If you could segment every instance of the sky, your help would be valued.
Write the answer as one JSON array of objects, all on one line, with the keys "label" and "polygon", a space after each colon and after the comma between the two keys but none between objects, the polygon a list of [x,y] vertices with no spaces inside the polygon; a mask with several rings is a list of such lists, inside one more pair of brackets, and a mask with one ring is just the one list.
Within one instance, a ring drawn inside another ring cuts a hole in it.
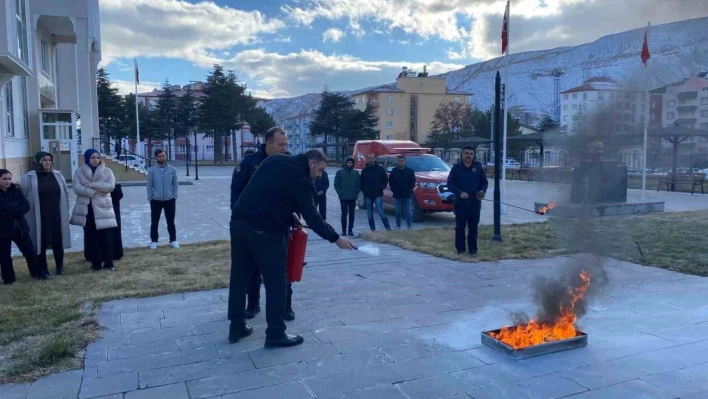
[{"label": "sky", "polygon": [[[140,92],[150,91],[169,79],[170,83],[183,85],[193,81],[203,81],[215,63],[233,71],[254,96],[269,98],[291,97],[324,90],[353,90],[394,81],[403,65],[420,72],[425,64],[432,76],[500,56],[501,29],[506,0],[146,0],[101,0],[102,64],[123,95],[134,91],[133,58],[137,59],[140,70]],[[606,35],[646,26],[647,21],[657,24],[708,16],[708,0],[511,0],[510,51],[514,53],[588,43]]]}]

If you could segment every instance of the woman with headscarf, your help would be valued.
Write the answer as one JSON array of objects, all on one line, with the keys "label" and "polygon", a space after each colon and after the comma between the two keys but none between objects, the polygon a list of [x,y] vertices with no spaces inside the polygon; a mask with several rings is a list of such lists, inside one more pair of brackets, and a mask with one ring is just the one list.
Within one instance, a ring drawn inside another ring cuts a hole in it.
[{"label": "woman with headscarf", "polygon": [[53,170],[53,155],[40,151],[35,154],[36,169],[26,174],[21,180],[21,188],[30,205],[30,210],[25,216],[30,228],[30,236],[37,251],[37,270],[44,276],[49,276],[46,254],[47,249],[51,247],[54,256],[57,275],[63,275],[63,268],[64,250],[72,247],[69,224],[69,205],[68,188],[65,180],[61,173]]},{"label": "woman with headscarf", "polygon": [[26,260],[32,278],[43,279],[47,277],[42,274],[36,271],[36,254],[29,234],[30,230],[24,216],[30,208],[29,203],[17,185],[12,183],[12,173],[6,169],[0,169],[0,275],[5,285],[13,284],[16,279],[11,252],[11,246],[13,241]]},{"label": "woman with headscarf", "polygon": [[113,173],[101,160],[100,154],[94,149],[88,149],[84,154],[84,164],[75,171],[73,178],[73,188],[78,197],[72,213],[71,224],[82,226],[87,240],[88,247],[86,251],[91,257],[92,269],[96,271],[101,270],[101,263],[105,269],[114,270],[113,247],[111,229],[117,227],[117,222],[110,193],[115,189],[115,179]]}]

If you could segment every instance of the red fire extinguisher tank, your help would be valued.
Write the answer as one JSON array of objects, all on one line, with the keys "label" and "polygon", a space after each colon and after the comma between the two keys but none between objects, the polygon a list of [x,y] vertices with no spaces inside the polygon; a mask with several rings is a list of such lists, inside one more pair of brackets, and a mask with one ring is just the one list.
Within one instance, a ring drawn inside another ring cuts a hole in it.
[{"label": "red fire extinguisher tank", "polygon": [[301,281],[305,262],[305,257],[308,233],[300,227],[297,227],[292,230],[288,243],[287,274],[289,282],[297,282]]}]

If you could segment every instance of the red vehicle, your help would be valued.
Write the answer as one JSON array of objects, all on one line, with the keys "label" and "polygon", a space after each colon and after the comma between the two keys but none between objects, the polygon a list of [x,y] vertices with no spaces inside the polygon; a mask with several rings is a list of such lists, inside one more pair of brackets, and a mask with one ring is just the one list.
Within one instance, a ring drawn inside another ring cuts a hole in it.
[{"label": "red vehicle", "polygon": [[[353,156],[355,163],[354,168],[360,172],[365,167],[368,154],[373,153],[377,158],[377,163],[385,168],[389,172],[397,166],[397,155],[402,154],[406,156],[406,164],[414,171],[416,178],[416,184],[412,203],[413,209],[413,221],[418,222],[422,221],[423,215],[438,212],[452,212],[454,207],[453,200],[453,194],[447,189],[447,180],[451,167],[438,157],[429,153],[430,148],[424,148],[412,141],[389,140],[368,140],[355,142]],[[388,186],[384,191],[384,204],[393,206],[394,200],[391,190]],[[361,193],[357,202],[360,209],[366,209]]]}]

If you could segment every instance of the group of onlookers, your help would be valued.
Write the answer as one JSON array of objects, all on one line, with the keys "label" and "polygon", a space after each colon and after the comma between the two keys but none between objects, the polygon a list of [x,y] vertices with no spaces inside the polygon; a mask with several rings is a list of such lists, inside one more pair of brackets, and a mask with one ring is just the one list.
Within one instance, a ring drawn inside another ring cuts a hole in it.
[{"label": "group of onlookers", "polygon": [[[68,185],[62,174],[53,168],[53,155],[40,151],[35,156],[35,169],[24,175],[19,184],[13,183],[12,172],[0,168],[0,269],[3,283],[7,285],[16,281],[11,252],[13,241],[26,260],[31,276],[36,279],[47,279],[51,277],[48,266],[46,253],[50,248],[54,255],[56,275],[64,275],[64,250],[71,247],[70,225],[81,226],[84,230],[84,255],[93,270],[115,270],[114,262],[123,256],[120,215],[120,201],[123,196],[121,187],[116,182],[113,172],[106,166],[97,150],[89,149],[84,152],[84,163],[75,172],[72,179],[73,190],[77,197],[74,207],[70,212]],[[174,221],[177,192],[177,174],[174,167],[167,165],[164,151],[158,149],[155,154],[158,162],[148,173],[147,192],[152,211],[151,226],[151,248],[156,249],[158,240],[157,227],[163,208],[166,216],[171,246],[179,249]]]},{"label": "group of onlookers", "polygon": [[[388,185],[395,200],[395,208],[396,228],[400,230],[402,217],[405,219],[408,229],[412,229],[412,204],[411,199],[416,182],[414,171],[406,166],[406,159],[404,155],[398,155],[398,166],[389,173],[382,166],[377,163],[374,154],[369,154],[367,158],[367,165],[360,173],[354,169],[354,159],[350,157],[345,158],[344,167],[336,173],[334,186],[339,198],[341,207],[341,215],[342,235],[354,236],[353,228],[356,202],[360,192],[363,197],[364,205],[367,211],[368,222],[371,230],[375,232],[376,228],[373,212],[375,208],[386,230],[391,230],[390,222],[383,209],[383,193]],[[324,174],[320,180],[328,178]]]}]

